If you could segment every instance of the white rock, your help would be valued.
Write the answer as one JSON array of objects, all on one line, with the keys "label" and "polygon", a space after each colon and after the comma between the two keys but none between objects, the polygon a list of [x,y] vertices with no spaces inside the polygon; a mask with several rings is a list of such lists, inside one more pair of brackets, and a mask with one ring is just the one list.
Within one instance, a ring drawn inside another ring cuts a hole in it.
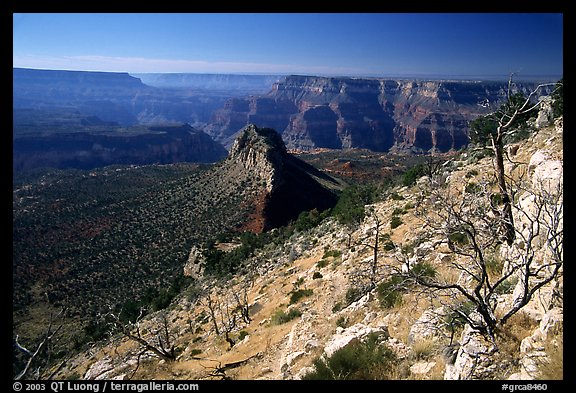
[{"label": "white rock", "polygon": [[295,375],[295,379],[298,380],[300,380],[306,375],[310,373],[315,372],[315,368],[313,367],[304,367]]},{"label": "white rock", "polygon": [[549,158],[547,154],[543,151],[542,150],[538,150],[531,156],[528,167],[529,171],[532,171],[543,162],[547,161]]},{"label": "white rock", "polygon": [[305,352],[301,351],[296,351],[298,352],[294,352],[287,355],[285,363],[289,366],[293,366],[292,365],[294,362],[305,354]]},{"label": "white rock", "polygon": [[532,178],[532,184],[535,189],[555,193],[558,191],[562,184],[563,178],[563,165],[562,161],[556,160],[548,160],[539,164],[534,170]]},{"label": "white rock", "polygon": [[304,348],[307,352],[308,351],[312,350],[320,346],[318,339],[313,339],[308,341],[307,341],[304,346]]},{"label": "white rock", "polygon": [[416,374],[425,374],[429,372],[436,364],[435,360],[431,362],[420,361],[411,366],[410,369],[411,373]]},{"label": "white rock", "polygon": [[329,357],[339,349],[344,347],[354,339],[361,339],[369,334],[374,332],[383,334],[387,339],[389,335],[387,328],[383,326],[375,328],[367,326],[361,323],[358,323],[346,329],[339,330],[342,333],[338,333],[331,338],[325,346],[324,350],[325,354]]}]

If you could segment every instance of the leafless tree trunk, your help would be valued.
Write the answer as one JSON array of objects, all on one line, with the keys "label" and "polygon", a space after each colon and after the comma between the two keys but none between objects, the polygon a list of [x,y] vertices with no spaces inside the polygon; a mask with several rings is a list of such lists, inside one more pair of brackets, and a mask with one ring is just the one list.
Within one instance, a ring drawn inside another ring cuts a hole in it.
[{"label": "leafless tree trunk", "polygon": [[[516,217],[526,224],[521,228],[512,227],[515,239],[521,240],[521,245],[503,246],[498,239],[499,228],[513,222],[498,214],[493,196],[494,184],[487,180],[483,180],[462,191],[439,187],[430,182],[431,188],[423,193],[422,202],[416,210],[431,238],[442,239],[438,244],[445,243],[455,256],[446,267],[459,275],[460,279],[456,280],[450,277],[421,275],[411,269],[405,275],[417,284],[429,289],[432,294],[441,293],[457,299],[463,299],[473,304],[476,312],[482,317],[478,320],[455,307],[454,311],[475,329],[485,334],[493,340],[496,329],[528,303],[539,289],[559,276],[563,262],[563,231],[562,227],[563,205],[563,196],[561,184],[552,190],[522,188],[522,179],[515,181],[508,177],[515,193],[521,190],[525,198],[531,198],[531,208],[510,201],[510,208],[516,210]],[[512,306],[500,317],[495,315],[496,299],[500,290],[513,278],[520,280],[523,286],[521,293]],[[495,273],[489,262],[496,257],[503,259],[504,271]],[[546,262],[542,262],[542,239],[546,239]],[[503,254],[502,247],[508,247],[509,252]],[[410,255],[404,255],[402,262],[409,259]]]},{"label": "leafless tree trunk", "polygon": [[508,186],[506,182],[506,176],[504,164],[504,137],[512,133],[514,130],[513,126],[518,117],[534,110],[540,105],[540,101],[532,102],[532,97],[538,93],[543,87],[556,85],[556,83],[540,84],[533,90],[530,93],[523,102],[517,103],[511,102],[511,97],[512,75],[508,82],[508,89],[507,94],[508,104],[505,109],[495,113],[495,117],[497,122],[496,132],[490,135],[491,141],[491,146],[495,159],[494,163],[495,167],[495,173],[503,205],[502,210],[502,222],[503,235],[508,245],[512,244],[515,238],[514,221],[512,211],[512,201]]},{"label": "leafless tree trunk", "polygon": [[[55,326],[56,322],[65,314],[65,309],[62,309],[55,315],[51,312],[49,324],[42,338],[34,350],[29,350],[20,343],[19,335],[16,335],[14,343],[17,349],[24,354],[27,359],[24,367],[14,378],[16,381],[26,377],[32,377],[35,379],[51,379],[54,373],[45,376],[46,368],[50,363],[51,359],[51,346],[55,337],[60,331],[63,325],[61,322],[58,326]],[[37,365],[35,369],[32,369],[33,365]]]},{"label": "leafless tree trunk", "polygon": [[159,315],[159,324],[154,328],[152,328],[152,334],[145,336],[142,331],[141,327],[143,320],[144,313],[142,309],[140,314],[134,323],[121,321],[120,314],[110,311],[107,315],[110,321],[111,333],[120,333],[125,337],[140,344],[142,350],[151,352],[161,358],[167,361],[174,361],[176,358],[175,347],[172,343],[171,335],[169,331],[168,321],[164,312]]},{"label": "leafless tree trunk", "polygon": [[207,307],[210,314],[210,318],[213,324],[215,331],[217,335],[220,335],[220,333],[216,316],[216,306],[215,302],[211,297],[209,293],[206,297],[206,302],[205,300],[206,307]]},{"label": "leafless tree trunk", "polygon": [[222,303],[219,303],[219,310],[221,321],[221,325],[224,331],[225,339],[229,344],[231,349],[235,344],[236,342],[230,337],[230,333],[236,328],[237,322],[236,309],[231,310],[228,304],[227,298],[223,301],[225,302],[224,309],[222,309]]},{"label": "leafless tree trunk", "polygon": [[[371,233],[365,238],[360,240],[358,244],[362,246],[367,247],[372,250],[372,259],[370,269],[370,290],[376,287],[376,283],[377,283],[379,279],[378,274],[379,241],[381,235],[381,231],[383,223],[380,218],[372,207],[369,210],[369,216],[371,220],[373,220],[374,224],[370,231]],[[368,239],[372,239],[372,241],[368,241]]]},{"label": "leafless tree trunk", "polygon": [[252,321],[250,314],[247,289],[252,281],[246,280],[240,291],[233,291],[230,296],[230,289],[221,289],[219,294],[215,296],[209,293],[205,295],[204,300],[201,301],[208,309],[215,333],[218,335],[224,334],[225,339],[229,344],[231,349],[236,343],[231,334],[238,326],[239,323],[243,322],[247,325]]},{"label": "leafless tree trunk", "polygon": [[236,307],[245,323],[248,324],[252,321],[250,317],[248,297],[247,294],[247,288],[243,287],[241,294],[235,291],[233,295],[236,301]]}]

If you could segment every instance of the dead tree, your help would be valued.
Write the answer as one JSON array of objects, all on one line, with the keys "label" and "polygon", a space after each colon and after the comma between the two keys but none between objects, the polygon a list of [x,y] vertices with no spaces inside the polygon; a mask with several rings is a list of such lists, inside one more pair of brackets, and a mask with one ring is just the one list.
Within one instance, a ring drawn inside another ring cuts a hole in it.
[{"label": "dead tree", "polygon": [[219,303],[219,312],[221,320],[221,325],[223,329],[226,342],[230,345],[230,349],[236,344],[235,340],[229,334],[235,329],[237,325],[237,321],[236,308],[231,309],[226,298],[225,303],[223,308],[221,303]]},{"label": "dead tree", "polygon": [[508,87],[506,99],[506,103],[500,107],[481,121],[476,121],[471,124],[471,136],[473,141],[477,140],[483,143],[489,142],[494,158],[494,166],[500,198],[502,202],[501,215],[501,220],[502,236],[510,246],[513,242],[515,237],[514,222],[512,211],[512,200],[509,187],[506,181],[506,174],[504,165],[505,147],[505,139],[515,132],[518,126],[519,120],[531,113],[540,105],[540,101],[533,102],[533,97],[539,93],[543,88],[556,85],[556,83],[539,84],[536,88],[529,93],[527,97],[521,94],[512,94],[513,75],[511,75],[508,82]]},{"label": "dead tree", "polygon": [[120,317],[121,313],[115,313],[111,311],[107,314],[109,320],[110,332],[112,334],[120,333],[124,337],[136,342],[140,345],[141,351],[146,352],[150,352],[164,360],[173,362],[176,358],[175,347],[171,335],[167,318],[164,312],[160,314],[156,326],[151,326],[149,334],[145,335],[143,326],[144,309],[141,309],[140,313],[135,322],[125,322]]},{"label": "dead tree", "polygon": [[[494,188],[500,186],[486,179],[467,186],[463,191],[435,186],[430,182],[431,189],[424,191],[422,201],[415,210],[417,215],[422,221],[424,229],[431,238],[439,239],[436,244],[445,244],[454,256],[444,267],[458,275],[458,279],[445,275],[428,275],[418,274],[419,270],[409,269],[404,275],[411,280],[429,290],[431,295],[439,294],[453,299],[453,304],[463,301],[470,302],[480,319],[458,307],[453,310],[474,329],[479,331],[494,341],[496,330],[530,301],[539,289],[559,277],[563,263],[563,195],[561,181],[552,189],[536,189],[524,186],[525,181],[508,179],[515,193],[523,192],[511,206],[516,216],[524,225],[513,227],[516,244],[508,246],[499,242],[498,235],[501,225],[512,223],[508,219],[495,212],[498,204],[503,202],[494,197]],[[513,304],[499,315],[495,314],[497,295],[515,280],[521,281],[520,291]],[[495,257],[503,261],[501,271],[492,266]],[[528,199],[532,202],[529,207],[521,205],[520,201]],[[409,259],[411,255],[403,255],[401,263]]]},{"label": "dead tree", "polygon": [[357,244],[366,247],[372,250],[372,257],[369,270],[370,290],[374,289],[379,280],[378,273],[379,255],[380,239],[383,223],[373,207],[368,208],[369,218],[373,221],[373,225],[366,237],[360,240]]},{"label": "dead tree", "polygon": [[200,302],[207,307],[214,330],[219,337],[222,334],[232,349],[236,342],[231,333],[238,328],[239,324],[243,323],[247,325],[252,321],[250,314],[250,309],[248,301],[248,291],[247,289],[250,284],[248,279],[239,291],[232,290],[232,295],[229,289],[222,289],[215,295],[208,292]]},{"label": "dead tree", "polygon": [[[15,336],[14,344],[17,350],[24,355],[26,359],[24,368],[13,378],[19,380],[24,378],[41,379],[51,379],[59,369],[64,365],[65,361],[61,363],[60,367],[47,375],[47,369],[50,365],[52,348],[55,338],[61,330],[63,326],[61,319],[65,313],[65,309],[62,309],[55,315],[51,312],[49,323],[47,328],[36,347],[32,350],[27,349],[20,341],[19,335]],[[56,324],[59,320],[60,324]]]},{"label": "dead tree", "polygon": [[205,304],[208,309],[210,315],[210,319],[212,322],[215,332],[219,337],[220,333],[220,330],[218,326],[218,321],[216,317],[216,309],[217,305],[214,299],[213,300],[210,294],[207,294],[203,303]]},{"label": "dead tree", "polygon": [[237,292],[234,292],[233,295],[236,302],[236,308],[239,312],[245,324],[249,324],[252,320],[250,316],[250,310],[247,293],[247,288],[243,286],[241,294]]},{"label": "dead tree", "polygon": [[206,369],[210,370],[207,375],[208,377],[213,378],[217,378],[223,380],[229,380],[231,379],[226,373],[228,370],[236,368],[241,366],[248,362],[252,359],[261,355],[258,353],[247,358],[239,361],[228,363],[223,364],[219,361],[217,366],[208,367],[201,365]]}]

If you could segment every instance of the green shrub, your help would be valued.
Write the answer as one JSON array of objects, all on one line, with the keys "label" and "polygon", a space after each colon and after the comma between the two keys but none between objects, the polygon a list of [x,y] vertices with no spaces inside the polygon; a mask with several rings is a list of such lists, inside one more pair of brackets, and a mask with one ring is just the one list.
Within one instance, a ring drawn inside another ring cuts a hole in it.
[{"label": "green shrub", "polygon": [[290,303],[288,304],[293,304],[297,302],[302,298],[305,297],[310,296],[314,293],[312,289],[300,289],[291,293],[290,299]]},{"label": "green shrub", "polygon": [[339,250],[326,250],[324,254],[322,258],[322,259],[326,259],[327,258],[332,257],[336,258],[341,256],[342,254],[343,253]]},{"label": "green shrub", "polygon": [[471,169],[473,170],[469,170],[465,175],[465,178],[470,178],[478,175],[479,174],[478,170],[474,169]]},{"label": "green shrub", "polygon": [[316,370],[303,376],[302,380],[382,380],[391,379],[395,368],[396,360],[396,354],[382,342],[378,333],[371,333],[362,341],[355,339],[343,347],[334,352],[329,358],[325,359],[321,357],[316,359],[313,363]]},{"label": "green shrub", "polygon": [[478,184],[474,182],[468,182],[465,187],[465,191],[466,193],[475,194],[479,193],[482,191],[482,187]]},{"label": "green shrub", "polygon": [[336,322],[336,326],[343,328],[346,328],[348,324],[348,318],[344,316],[340,316],[337,320]]},{"label": "green shrub", "polygon": [[247,336],[249,335],[247,331],[243,330],[242,329],[239,333],[238,340],[241,341]]},{"label": "green shrub", "polygon": [[360,222],[362,221],[365,215],[364,206],[371,203],[375,202],[377,198],[377,189],[373,186],[369,185],[363,186],[358,186],[354,185],[344,189],[340,196],[338,201],[332,210],[332,215],[342,224],[350,224]]},{"label": "green shrub", "polygon": [[329,260],[323,259],[318,262],[317,263],[316,265],[318,268],[322,268],[327,266],[329,262],[327,261]]},{"label": "green shrub", "polygon": [[518,281],[517,277],[512,277],[514,278],[507,279],[500,283],[494,290],[496,294],[500,295],[512,292]]},{"label": "green shrub", "polygon": [[437,273],[436,268],[429,263],[425,262],[420,262],[415,264],[412,268],[412,274],[413,274],[418,277],[434,278],[435,277]]},{"label": "green shrub", "polygon": [[276,325],[278,325],[286,323],[296,318],[301,316],[302,312],[295,308],[291,308],[287,313],[282,310],[277,310],[273,315],[271,319],[271,324]]},{"label": "green shrub", "polygon": [[364,289],[356,286],[351,286],[347,291],[345,295],[346,304],[349,305],[355,302],[364,296],[366,292],[365,291]]},{"label": "green shrub", "polygon": [[313,274],[312,279],[319,279],[323,278],[323,276],[320,272],[316,271]]},{"label": "green shrub", "polygon": [[398,216],[394,215],[395,216],[392,216],[391,222],[390,224],[392,229],[396,228],[402,224],[403,223],[402,219]]},{"label": "green shrub", "polygon": [[465,232],[453,231],[448,237],[449,241],[458,245],[467,245],[469,242],[468,238]]},{"label": "green shrub", "polygon": [[393,200],[404,200],[405,198],[401,195],[395,192],[393,192],[390,194],[390,198]]},{"label": "green shrub", "polygon": [[381,235],[380,240],[382,243],[383,247],[385,251],[390,251],[395,249],[395,246],[391,239],[391,237],[390,233],[383,233],[385,234]]},{"label": "green shrub", "polygon": [[[473,302],[469,301],[462,301],[452,307],[452,311],[445,316],[445,321],[448,327],[448,331],[454,332],[465,325],[466,321],[460,313],[463,313],[464,315],[468,315],[474,311],[476,307]],[[458,310],[459,312],[455,311]]]},{"label": "green shrub", "polygon": [[489,255],[485,257],[485,263],[486,269],[488,273],[494,276],[499,276],[502,272],[503,267],[503,263],[501,259],[494,256]]},{"label": "green shrub", "polygon": [[377,296],[380,302],[381,308],[389,308],[393,307],[402,303],[402,296],[405,289],[405,285],[404,280],[400,275],[395,275],[388,280],[380,283],[377,287]]},{"label": "green shrub", "polygon": [[402,178],[402,185],[405,186],[410,186],[414,185],[419,178],[425,175],[425,165],[423,164],[418,164],[416,165],[405,172]]},{"label": "green shrub", "polygon": [[384,250],[387,251],[391,251],[395,249],[396,248],[395,244],[391,241],[386,241],[383,245]]}]

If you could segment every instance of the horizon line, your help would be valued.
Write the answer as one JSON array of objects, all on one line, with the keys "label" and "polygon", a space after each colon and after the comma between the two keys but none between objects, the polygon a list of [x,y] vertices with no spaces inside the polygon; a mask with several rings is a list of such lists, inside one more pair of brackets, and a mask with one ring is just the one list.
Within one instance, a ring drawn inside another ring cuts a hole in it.
[{"label": "horizon line", "polygon": [[[272,76],[276,77],[281,76],[301,76],[335,78],[361,78],[384,79],[392,78],[397,79],[417,79],[440,80],[481,81],[492,81],[509,80],[510,74],[448,74],[428,73],[387,73],[375,74],[371,73],[361,74],[314,73],[290,72],[272,72],[252,71],[208,72],[192,71],[188,72],[178,71],[164,71],[142,72],[118,71],[106,71],[100,70],[53,68],[41,68],[21,67],[13,66],[13,70],[15,69],[45,71],[81,72],[127,74],[132,76],[143,75],[227,75],[250,76]],[[515,81],[530,81],[546,79],[551,79],[558,80],[563,78],[563,74],[525,74],[523,75],[516,75]]]}]

